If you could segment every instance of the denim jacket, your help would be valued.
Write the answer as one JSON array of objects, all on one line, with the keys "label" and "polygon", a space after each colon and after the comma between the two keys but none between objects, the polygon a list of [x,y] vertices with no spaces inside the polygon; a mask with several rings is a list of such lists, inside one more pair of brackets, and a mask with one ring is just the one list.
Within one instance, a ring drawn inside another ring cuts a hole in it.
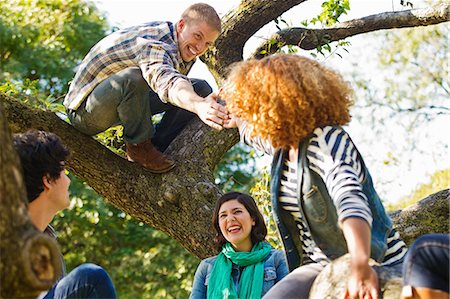
[{"label": "denim jacket", "polygon": [[[287,266],[283,252],[279,250],[272,249],[271,251],[264,261],[264,279],[261,297],[276,283],[288,274]],[[192,291],[190,297],[192,299],[205,299],[207,295],[207,288],[210,276],[217,256],[215,256],[202,260],[196,271],[194,279]],[[234,263],[232,266],[232,276],[236,287],[238,289],[239,279],[243,269]]]},{"label": "denim jacket", "polygon": [[[299,205],[302,216],[307,222],[312,237],[318,246],[328,258],[334,259],[346,253],[347,249],[346,241],[338,224],[336,209],[329,195],[325,184],[319,175],[309,169],[305,169],[308,165],[306,155],[302,155],[302,143],[299,147],[298,170],[299,182],[304,181],[306,175],[310,190],[302,190],[303,195],[315,193],[314,197],[308,198],[299,194]],[[292,216],[281,207],[278,200],[283,164],[288,155],[286,151],[279,150],[275,153],[272,166],[271,181],[271,190],[274,219],[277,225],[286,254],[287,261],[290,271],[303,264],[302,251],[302,246],[297,232],[297,228]],[[373,220],[371,231],[371,257],[381,263],[387,248],[387,238],[393,227],[391,219],[387,214],[377,193],[374,188],[370,174],[364,164],[362,165],[366,174],[363,184],[363,192],[367,197]]]}]

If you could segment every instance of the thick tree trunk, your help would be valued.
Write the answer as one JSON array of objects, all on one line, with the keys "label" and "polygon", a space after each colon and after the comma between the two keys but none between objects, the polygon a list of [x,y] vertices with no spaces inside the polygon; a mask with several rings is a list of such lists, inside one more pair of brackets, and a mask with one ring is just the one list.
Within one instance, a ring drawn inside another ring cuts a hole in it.
[{"label": "thick tree trunk", "polygon": [[[48,130],[58,134],[73,152],[73,158],[68,165],[71,171],[85,181],[109,202],[134,217],[166,233],[200,259],[215,253],[211,244],[212,230],[209,225],[213,205],[221,191],[214,183],[213,171],[223,154],[239,140],[237,130],[214,131],[197,120],[192,121],[170,146],[166,152],[177,160],[177,167],[168,174],[155,175],[115,154],[91,138],[79,132],[52,113],[33,109],[4,94],[0,94],[0,107],[5,104],[5,111],[0,110],[0,138],[2,142],[0,156],[0,212],[2,216],[0,220],[0,285],[2,298],[21,297],[33,297],[41,290],[48,288],[59,274],[60,268],[57,250],[54,242],[36,231],[27,217],[24,190],[17,159],[11,145],[11,139],[6,123],[5,112],[13,131],[18,132],[33,128]],[[242,60],[243,47],[249,38],[263,26],[305,0],[243,0],[239,6],[224,17],[223,31],[216,43],[215,48],[202,57],[219,84],[226,74],[226,68],[232,63]],[[433,7],[428,11],[415,11],[393,12],[347,22],[330,29],[310,30],[299,28],[279,33],[276,39],[285,44],[295,44],[304,49],[312,49],[327,42],[366,32],[392,28],[430,25],[449,21],[449,3]],[[437,213],[442,216],[441,224],[448,224],[448,210],[443,214],[419,204],[420,210],[425,209],[426,213],[406,210],[393,216],[401,234],[411,240],[426,232],[437,231],[429,226]],[[433,206],[436,200],[431,198],[424,206]],[[255,53],[256,57],[268,45],[263,45]],[[425,215],[423,222],[417,223],[420,213]],[[316,298],[329,298],[324,295]]]},{"label": "thick tree trunk", "polygon": [[61,274],[61,263],[59,251],[56,241],[38,231],[31,223],[28,217],[25,188],[22,177],[22,173],[19,160],[13,148],[12,141],[2,103],[0,100],[0,138],[1,142],[0,161],[0,263],[0,298],[26,298],[35,297],[42,291],[48,289]]}]

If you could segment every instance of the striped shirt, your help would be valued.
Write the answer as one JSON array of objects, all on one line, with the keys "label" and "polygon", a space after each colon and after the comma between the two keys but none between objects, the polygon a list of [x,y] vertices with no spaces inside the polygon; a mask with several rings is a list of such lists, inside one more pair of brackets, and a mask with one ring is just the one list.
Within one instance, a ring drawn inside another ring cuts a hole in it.
[{"label": "striped shirt", "polygon": [[171,86],[175,85],[178,80],[189,80],[186,76],[195,61],[187,62],[183,61],[179,52],[176,32],[174,24],[167,22],[152,22],[117,31],[105,37],[94,46],[82,61],[65,97],[64,104],[68,109],[76,110],[97,85],[110,76],[126,68],[137,67],[141,69],[144,78],[152,89],[156,92],[163,102],[169,102],[168,92]]},{"label": "striped shirt", "polygon": [[[339,222],[351,217],[355,217],[365,220],[371,227],[372,223],[372,216],[366,195],[362,192],[362,183],[366,177],[361,156],[347,133],[342,129],[330,126],[315,129],[307,149],[307,156],[311,170],[320,175],[326,185],[337,211]],[[308,259],[318,263],[325,264],[329,262],[328,258],[319,249],[312,238],[306,222],[303,218],[298,207],[297,192],[298,181],[297,170],[297,161],[285,161],[281,178],[280,195],[279,200],[282,208],[290,212],[296,223],[302,242],[303,255]],[[381,265],[389,265],[401,259],[406,253],[406,245],[401,239],[398,233],[394,228],[387,239],[388,247]],[[241,139],[246,143],[269,154],[273,154],[274,150],[269,142],[265,142],[255,137],[249,138],[245,125],[239,125]]]}]

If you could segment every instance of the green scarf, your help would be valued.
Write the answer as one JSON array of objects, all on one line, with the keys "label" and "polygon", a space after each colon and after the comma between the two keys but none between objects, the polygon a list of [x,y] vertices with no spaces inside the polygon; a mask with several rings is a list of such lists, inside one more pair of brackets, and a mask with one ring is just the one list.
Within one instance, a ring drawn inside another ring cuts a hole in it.
[{"label": "green scarf", "polygon": [[[260,299],[262,291],[264,275],[264,265],[263,261],[269,254],[272,248],[267,242],[259,242],[253,246],[251,252],[235,252],[231,244],[227,242],[222,248],[221,252],[217,257],[209,281],[207,291],[207,299]],[[236,291],[231,273],[232,271],[232,263],[245,267],[242,273],[239,283],[239,290]]]}]

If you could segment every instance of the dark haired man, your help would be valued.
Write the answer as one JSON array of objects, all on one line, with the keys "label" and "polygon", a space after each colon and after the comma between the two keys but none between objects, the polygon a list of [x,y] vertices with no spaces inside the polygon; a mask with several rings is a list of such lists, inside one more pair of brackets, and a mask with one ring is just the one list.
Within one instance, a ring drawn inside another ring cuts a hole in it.
[{"label": "dark haired man", "polygon": [[[187,8],[177,23],[165,22],[151,22],[117,31],[104,38],[93,47],[83,60],[71,84],[64,102],[70,120],[73,126],[85,134],[94,135],[104,131],[114,125],[122,124],[128,160],[136,162],[155,174],[170,171],[175,165],[174,161],[162,153],[176,136],[196,114],[207,125],[220,130],[228,116],[226,108],[218,104],[210,86],[203,80],[189,80],[186,76],[195,62],[197,56],[201,55],[215,42],[221,31],[221,21],[215,10],[207,4],[197,3]],[[160,123],[155,128],[151,120],[152,115],[165,112]]]},{"label": "dark haired man", "polygon": [[[53,228],[49,225],[56,213],[68,207],[70,202],[68,189],[71,182],[65,172],[65,162],[69,156],[69,151],[62,143],[59,137],[55,134],[43,131],[32,130],[22,134],[14,134],[13,139],[14,146],[20,158],[27,192],[28,206],[29,215],[34,225],[41,231],[56,239],[56,234]],[[40,298],[116,298],[115,290],[112,281],[104,269],[94,264],[82,264],[65,276],[65,267],[63,267],[63,275],[47,293],[41,294]]]}]

